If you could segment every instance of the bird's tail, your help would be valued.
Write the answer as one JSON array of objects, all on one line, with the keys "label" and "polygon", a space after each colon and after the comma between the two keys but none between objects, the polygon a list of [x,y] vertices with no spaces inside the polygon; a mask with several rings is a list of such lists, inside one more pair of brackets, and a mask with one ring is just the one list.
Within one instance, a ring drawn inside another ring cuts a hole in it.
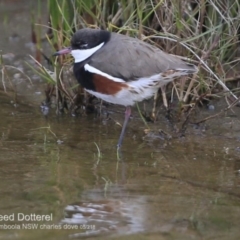
[{"label": "bird's tail", "polygon": [[181,68],[173,69],[180,72],[182,72],[182,75],[194,74],[198,72],[199,68],[198,70],[198,67],[193,64],[187,63],[186,64],[186,68]]}]

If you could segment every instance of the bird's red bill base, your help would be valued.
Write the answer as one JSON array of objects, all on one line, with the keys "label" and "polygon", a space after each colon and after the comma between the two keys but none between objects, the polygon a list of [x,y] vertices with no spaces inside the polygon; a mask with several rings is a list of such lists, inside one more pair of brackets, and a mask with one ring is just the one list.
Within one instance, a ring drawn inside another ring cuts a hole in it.
[{"label": "bird's red bill base", "polygon": [[65,48],[61,50],[60,50],[57,52],[53,54],[53,56],[64,55],[65,54],[69,54],[71,51],[72,50],[71,47],[67,47],[69,48]]}]

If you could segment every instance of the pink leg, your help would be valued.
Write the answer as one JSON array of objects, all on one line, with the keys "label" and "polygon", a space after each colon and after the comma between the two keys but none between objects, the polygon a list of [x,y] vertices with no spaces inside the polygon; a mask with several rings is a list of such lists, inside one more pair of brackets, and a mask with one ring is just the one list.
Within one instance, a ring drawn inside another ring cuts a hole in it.
[{"label": "pink leg", "polygon": [[129,105],[127,108],[126,106],[125,117],[125,118],[122,129],[118,142],[117,147],[119,149],[121,147],[124,136],[125,130],[131,114],[131,108]]}]

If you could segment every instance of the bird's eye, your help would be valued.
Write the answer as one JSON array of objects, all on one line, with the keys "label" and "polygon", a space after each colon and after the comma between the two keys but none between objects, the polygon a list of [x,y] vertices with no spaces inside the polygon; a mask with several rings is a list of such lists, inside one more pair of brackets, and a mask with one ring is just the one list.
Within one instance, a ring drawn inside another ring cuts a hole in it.
[{"label": "bird's eye", "polygon": [[88,44],[86,42],[85,44],[81,44],[81,49],[87,49],[88,48]]},{"label": "bird's eye", "polygon": [[83,41],[80,41],[76,43],[77,48],[82,49],[87,49],[88,48],[88,44],[87,43]]}]

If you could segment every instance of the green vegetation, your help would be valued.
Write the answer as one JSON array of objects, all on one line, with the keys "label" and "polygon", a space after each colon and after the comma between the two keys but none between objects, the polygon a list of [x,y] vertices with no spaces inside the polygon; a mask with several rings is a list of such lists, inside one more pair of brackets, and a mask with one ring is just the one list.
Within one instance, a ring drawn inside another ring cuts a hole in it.
[{"label": "green vegetation", "polygon": [[[49,0],[48,3],[51,25],[47,37],[53,49],[59,49],[70,44],[71,36],[76,29],[87,27],[98,28],[102,28],[139,38],[157,46],[167,52],[175,55],[184,56],[183,59],[188,60],[199,66],[200,71],[197,75],[189,77],[185,77],[170,84],[161,90],[163,104],[167,107],[169,102],[177,98],[179,101],[180,110],[186,109],[188,113],[192,111],[192,107],[210,99],[216,97],[228,96],[229,104],[236,100],[238,90],[236,81],[239,77],[238,65],[239,59],[238,51],[240,36],[240,23],[239,19],[240,13],[240,2],[233,0],[226,0],[222,1],[214,0],[200,0],[196,1],[184,0],[140,0],[134,1],[120,0],[118,1],[106,0],[99,1],[95,0],[77,0],[73,1],[65,0]],[[76,82],[70,82],[69,77],[65,77],[67,70],[71,69],[71,57],[67,58],[60,58],[58,62],[54,65],[56,76],[58,76],[50,86],[57,88],[57,95],[63,109],[74,111],[80,107],[86,100],[82,89],[77,87]],[[161,99],[155,95],[153,106],[152,118],[156,118],[156,105]],[[49,78],[49,73],[46,73],[46,78]],[[44,74],[45,70],[40,73]],[[51,99],[50,95],[47,99]]]}]

